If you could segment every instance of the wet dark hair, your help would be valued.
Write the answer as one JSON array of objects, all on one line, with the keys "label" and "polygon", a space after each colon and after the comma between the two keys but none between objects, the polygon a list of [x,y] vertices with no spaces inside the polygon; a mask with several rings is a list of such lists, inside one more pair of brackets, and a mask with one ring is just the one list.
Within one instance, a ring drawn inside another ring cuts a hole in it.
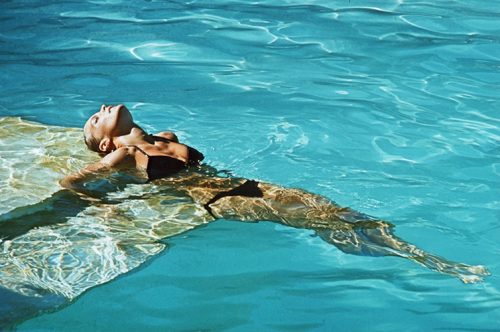
[{"label": "wet dark hair", "polygon": [[89,138],[84,132],[84,141],[86,145],[90,150],[95,152],[102,153],[102,151],[100,151],[99,146],[100,141],[95,138],[91,136]]}]

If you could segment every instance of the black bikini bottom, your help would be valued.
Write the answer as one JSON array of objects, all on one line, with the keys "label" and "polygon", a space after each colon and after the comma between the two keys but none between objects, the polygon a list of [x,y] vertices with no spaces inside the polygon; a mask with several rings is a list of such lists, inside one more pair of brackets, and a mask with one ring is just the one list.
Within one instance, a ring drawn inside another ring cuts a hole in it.
[{"label": "black bikini bottom", "polygon": [[258,186],[259,182],[252,180],[248,180],[239,186],[233,189],[216,194],[215,196],[204,205],[204,207],[210,215],[216,218],[212,211],[210,205],[214,203],[218,200],[224,197],[233,196],[256,197],[263,197],[263,192]]}]

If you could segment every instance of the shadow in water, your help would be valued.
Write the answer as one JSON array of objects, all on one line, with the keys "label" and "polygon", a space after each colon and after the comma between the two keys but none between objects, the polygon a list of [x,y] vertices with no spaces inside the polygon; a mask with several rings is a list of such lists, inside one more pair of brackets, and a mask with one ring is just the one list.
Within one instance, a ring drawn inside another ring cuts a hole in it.
[{"label": "shadow in water", "polygon": [[121,191],[126,186],[127,182],[111,182],[107,180],[99,180],[91,183],[82,191],[85,195],[78,194],[73,191],[64,189],[56,192],[49,197],[37,203],[30,205],[18,207],[0,216],[0,244],[2,240],[10,240],[23,234],[34,228],[53,225],[66,222],[68,217],[73,217],[86,208],[93,204],[116,204],[120,201],[106,199],[106,195],[112,192]]},{"label": "shadow in water", "polygon": [[61,306],[67,304],[68,300],[62,296],[48,293],[46,296],[36,298],[25,296],[19,294],[0,287],[0,331],[13,329],[20,322],[35,316],[42,312],[55,310]]},{"label": "shadow in water", "polygon": [[90,205],[90,201],[84,199],[74,192],[67,190],[62,190],[55,193],[50,197],[38,203],[26,206],[16,208],[0,216],[0,239],[9,240],[26,233],[33,228],[51,225],[66,222],[67,218],[76,215]]}]

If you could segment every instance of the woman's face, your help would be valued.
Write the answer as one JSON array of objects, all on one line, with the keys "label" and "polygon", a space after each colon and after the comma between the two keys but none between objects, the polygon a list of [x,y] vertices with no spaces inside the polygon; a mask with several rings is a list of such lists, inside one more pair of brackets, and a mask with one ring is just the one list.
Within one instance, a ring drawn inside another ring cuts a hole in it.
[{"label": "woman's face", "polygon": [[84,127],[85,136],[89,136],[99,141],[104,138],[110,138],[123,135],[128,134],[134,125],[132,117],[129,111],[124,105],[120,104],[121,105],[102,105],[99,111],[92,115],[87,121]]}]

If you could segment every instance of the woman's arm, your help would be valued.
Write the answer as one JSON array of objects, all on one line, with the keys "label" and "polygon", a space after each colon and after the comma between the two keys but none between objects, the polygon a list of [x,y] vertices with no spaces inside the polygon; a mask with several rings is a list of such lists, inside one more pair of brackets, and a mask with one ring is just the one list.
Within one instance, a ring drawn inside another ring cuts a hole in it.
[{"label": "woman's arm", "polygon": [[65,177],[59,181],[60,185],[64,188],[74,190],[80,192],[85,192],[83,185],[84,183],[104,174],[127,159],[130,155],[128,147],[122,147],[110,153],[104,157],[99,162],[91,164],[85,167],[78,172]]}]

